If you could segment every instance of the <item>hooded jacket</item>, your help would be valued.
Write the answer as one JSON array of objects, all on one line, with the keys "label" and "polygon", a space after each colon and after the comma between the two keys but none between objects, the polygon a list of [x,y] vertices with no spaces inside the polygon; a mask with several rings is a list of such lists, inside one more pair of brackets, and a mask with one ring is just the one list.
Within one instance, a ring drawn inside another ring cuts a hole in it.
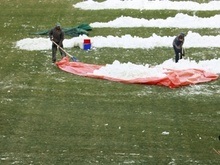
[{"label": "hooded jacket", "polygon": [[[182,33],[176,37],[175,38],[173,42],[173,46],[177,49],[182,49],[182,48],[184,41],[184,35]],[[182,38],[182,41],[179,39]]]},{"label": "hooded jacket", "polygon": [[50,39],[54,39],[52,40],[58,44],[61,44],[63,42],[64,38],[64,33],[61,28],[59,29],[58,30],[55,26],[54,28],[50,30],[49,35]]}]

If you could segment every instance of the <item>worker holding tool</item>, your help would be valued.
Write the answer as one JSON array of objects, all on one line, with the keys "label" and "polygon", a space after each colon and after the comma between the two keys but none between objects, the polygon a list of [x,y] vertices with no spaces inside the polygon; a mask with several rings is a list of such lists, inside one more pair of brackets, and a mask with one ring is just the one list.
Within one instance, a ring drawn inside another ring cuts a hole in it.
[{"label": "worker holding tool", "polygon": [[185,34],[184,33],[180,33],[178,36],[177,35],[173,41],[173,47],[175,54],[175,61],[176,63],[180,60],[178,59],[182,59],[182,55],[183,57],[185,54],[183,47]]},{"label": "worker holding tool", "polygon": [[[54,28],[50,30],[49,35],[50,39],[53,43],[52,44],[52,62],[55,63],[56,61],[56,57],[57,47],[62,48],[63,48],[64,32],[62,31],[60,23],[57,23],[55,27]],[[60,53],[62,57],[62,58],[66,56],[65,52],[61,49],[59,49]]]}]

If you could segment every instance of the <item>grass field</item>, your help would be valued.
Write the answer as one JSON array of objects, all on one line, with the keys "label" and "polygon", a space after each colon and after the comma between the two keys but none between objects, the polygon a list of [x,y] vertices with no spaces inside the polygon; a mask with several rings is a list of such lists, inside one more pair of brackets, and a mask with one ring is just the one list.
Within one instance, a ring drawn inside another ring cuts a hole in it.
[{"label": "grass field", "polygon": [[[161,165],[165,164],[216,165],[220,163],[220,156],[213,149],[220,150],[220,142],[218,138],[220,134],[220,80],[208,83],[174,89],[157,86],[131,85],[76,76],[63,72],[51,64],[51,51],[29,51],[19,50],[14,47],[16,41],[33,36],[29,33],[52,28],[58,20],[63,27],[75,26],[84,23],[100,22],[112,20],[122,15],[147,18],[165,18],[169,16],[173,16],[178,12],[193,14],[189,11],[139,11],[131,10],[85,11],[73,8],[72,5],[81,0],[43,0],[39,1],[33,0],[1,0],[0,11],[1,40],[0,58],[0,164],[23,164],[44,165],[54,164],[58,165],[69,164],[140,164]],[[139,49],[130,50],[107,48],[86,52],[77,48],[66,50],[75,54],[82,61],[87,63],[102,64],[111,63],[116,59],[123,62],[159,64],[173,55],[173,50],[169,48],[159,48],[147,50]],[[154,33],[161,35],[175,35],[181,31],[188,31],[188,29],[181,29],[169,28],[165,29],[157,28],[130,28],[118,29],[103,28],[91,30],[90,36],[102,35],[100,36],[129,34],[146,37]],[[189,48],[186,53],[190,58],[198,60],[205,59],[220,58],[220,48]],[[203,34],[219,35],[220,29],[194,29],[193,31]],[[196,12],[197,16],[212,16],[220,13],[220,11]]]}]

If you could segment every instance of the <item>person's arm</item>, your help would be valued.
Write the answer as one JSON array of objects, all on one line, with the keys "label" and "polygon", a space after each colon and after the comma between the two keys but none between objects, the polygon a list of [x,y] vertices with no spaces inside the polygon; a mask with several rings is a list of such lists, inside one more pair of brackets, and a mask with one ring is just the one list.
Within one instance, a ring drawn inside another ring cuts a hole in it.
[{"label": "person's arm", "polygon": [[60,47],[61,46],[64,39],[64,32],[62,30],[59,43]]},{"label": "person's arm", "polygon": [[174,44],[175,48],[181,50],[182,48],[183,42],[179,41],[177,37],[176,37],[174,41],[173,42],[173,46]]},{"label": "person's arm", "polygon": [[184,38],[183,40],[180,47],[181,47],[181,53],[183,57],[185,55],[185,51],[183,47],[184,42]]},{"label": "person's arm", "polygon": [[176,48],[178,48],[177,43],[177,36],[173,41],[173,46]]},{"label": "person's arm", "polygon": [[52,42],[53,39],[53,29],[51,29],[49,33],[49,37]]}]

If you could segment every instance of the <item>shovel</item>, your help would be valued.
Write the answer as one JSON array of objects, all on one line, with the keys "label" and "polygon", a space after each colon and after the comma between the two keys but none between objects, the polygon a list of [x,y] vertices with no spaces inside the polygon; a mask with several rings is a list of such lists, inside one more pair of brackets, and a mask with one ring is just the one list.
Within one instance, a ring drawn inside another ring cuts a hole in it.
[{"label": "shovel", "polygon": [[56,42],[52,41],[56,46],[60,49],[74,61],[76,62],[79,61],[76,57],[72,56],[63,49],[63,48],[59,46]]}]

